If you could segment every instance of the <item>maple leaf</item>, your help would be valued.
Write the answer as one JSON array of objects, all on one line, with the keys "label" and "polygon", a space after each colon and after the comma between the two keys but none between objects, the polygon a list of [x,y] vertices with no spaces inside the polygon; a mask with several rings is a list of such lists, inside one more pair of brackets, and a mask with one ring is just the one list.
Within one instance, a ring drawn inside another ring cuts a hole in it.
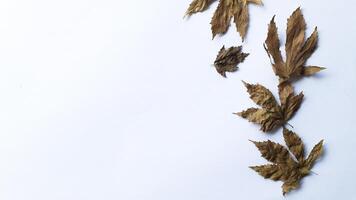
[{"label": "maple leaf", "polygon": [[315,66],[306,66],[306,62],[311,56],[317,48],[318,38],[318,32],[316,28],[309,38],[305,41],[305,36],[306,24],[300,8],[297,8],[293,13],[288,20],[286,33],[287,37],[285,46],[286,56],[286,61],[283,60],[280,49],[280,42],[278,37],[277,28],[273,17],[269,25],[268,34],[264,46],[266,51],[268,55],[271,59],[271,63],[273,67],[274,72],[280,78],[280,82],[289,81],[304,76],[311,76],[326,68]]},{"label": "maple leaf", "polygon": [[299,108],[302,102],[304,96],[303,93],[296,95],[294,94],[294,90],[291,84],[287,82],[280,84],[279,89],[279,98],[282,105],[279,105],[272,93],[268,89],[263,86],[259,84],[250,84],[243,82],[246,87],[251,99],[258,105],[263,108],[250,108],[236,114],[250,121],[261,125],[261,130],[264,132],[268,132],[285,125],[289,119],[293,117],[293,116]]},{"label": "maple leaf", "polygon": [[250,54],[246,53],[242,53],[242,46],[235,47],[231,47],[227,49],[226,50],[224,45],[220,50],[215,61],[214,60],[214,65],[218,73],[222,75],[224,77],[226,77],[226,72],[234,72],[238,69],[237,65],[245,60],[245,58]]},{"label": "maple leaf", "polygon": [[[258,173],[266,179],[270,179],[276,181],[283,181],[282,189],[283,195],[284,195],[294,189],[298,188],[301,179],[309,174],[315,162],[321,155],[323,151],[323,139],[317,144],[315,145],[307,158],[305,158],[304,151],[304,145],[302,141],[299,136],[295,133],[285,128],[284,127],[283,133],[284,139],[288,149],[281,145],[273,142],[269,140],[264,142],[258,142],[252,141],[259,150],[264,158],[274,164],[269,164],[249,167]],[[295,159],[291,156],[291,152],[295,158]]]},{"label": "maple leaf", "polygon": [[[230,26],[231,19],[234,18],[234,22],[236,26],[237,30],[240,34],[243,40],[246,35],[249,19],[248,4],[251,3],[258,5],[262,5],[262,0],[220,0],[217,8],[214,14],[211,22],[213,38],[218,34],[225,34]],[[185,14],[189,16],[196,13],[204,11],[216,0],[193,0]]]}]

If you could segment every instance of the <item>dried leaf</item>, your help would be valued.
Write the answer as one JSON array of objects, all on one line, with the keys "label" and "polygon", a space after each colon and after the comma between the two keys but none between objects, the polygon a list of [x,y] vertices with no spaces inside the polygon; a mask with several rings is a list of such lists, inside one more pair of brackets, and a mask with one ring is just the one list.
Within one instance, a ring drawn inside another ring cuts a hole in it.
[{"label": "dried leaf", "polygon": [[239,12],[235,13],[234,18],[234,22],[236,26],[237,30],[239,33],[243,41],[244,39],[247,31],[249,19],[248,6],[249,5],[245,2],[241,3],[243,4],[240,3],[239,8]]},{"label": "dried leaf", "polygon": [[280,113],[272,113],[265,109],[250,108],[246,110],[235,114],[247,119],[251,122],[256,123],[261,125],[261,129],[263,132],[267,132],[279,127],[284,124],[283,120],[280,115]]},{"label": "dried leaf", "polygon": [[326,69],[326,68],[315,66],[308,66],[303,69],[304,70],[303,73],[304,76],[311,76],[321,71],[322,70]]},{"label": "dried leaf", "polygon": [[273,164],[266,164],[268,165],[253,166],[249,167],[259,173],[262,176],[266,178],[268,178],[276,181],[279,180],[283,179],[287,179],[288,178],[284,175],[287,174],[283,172],[285,171],[284,169],[281,165]]},{"label": "dried leaf", "polygon": [[244,39],[246,35],[248,24],[249,19],[248,6],[249,3],[253,3],[259,5],[263,4],[261,0],[220,0],[217,10],[215,12],[211,22],[213,38],[218,34],[222,34],[226,33],[230,24],[231,19],[234,18],[234,22],[237,30],[240,34],[241,38]]},{"label": "dried leaf", "polygon": [[323,67],[319,67],[315,66],[311,67],[306,67],[305,65],[307,61],[317,48],[318,38],[318,33],[316,28],[310,37],[305,41],[305,36],[306,24],[300,8],[296,9],[288,20],[287,27],[287,36],[285,48],[286,54],[286,61],[283,60],[280,50],[280,42],[278,38],[277,28],[273,17],[269,25],[267,38],[264,45],[266,50],[268,54],[271,59],[271,63],[273,67],[274,72],[280,78],[280,82],[291,81],[294,79],[304,76],[309,76],[314,74],[324,69]]},{"label": "dried leaf", "polygon": [[215,0],[192,0],[194,1],[190,4],[188,9],[187,10],[185,15],[190,16],[193,14],[197,13],[198,12],[202,12],[206,10]]},{"label": "dried leaf", "polygon": [[283,133],[284,139],[286,144],[288,148],[299,162],[302,162],[304,158],[304,144],[303,144],[301,139],[298,135],[291,131],[285,128],[284,127]]},{"label": "dried leaf", "polygon": [[247,91],[250,95],[250,97],[256,104],[261,106],[262,108],[276,112],[280,110],[278,107],[278,104],[272,93],[267,89],[263,86],[258,84],[256,85],[249,84],[245,82],[243,82],[247,89]]},{"label": "dried leaf", "polygon": [[308,167],[311,168],[316,160],[319,158],[323,151],[323,146],[322,148],[323,142],[323,140],[321,141],[316,145],[314,147],[308,157],[306,161],[305,162]]},{"label": "dried leaf", "polygon": [[287,122],[295,113],[299,108],[303,99],[303,94],[301,93],[295,96],[293,87],[289,84],[285,83],[280,85],[279,91],[281,105],[279,105],[272,93],[268,89],[261,85],[257,84],[256,85],[250,84],[244,82],[251,99],[258,105],[262,107],[261,109],[255,108],[250,108],[244,111],[234,114],[236,114],[250,121],[261,125],[261,130],[264,132],[268,132],[280,127],[287,123]]},{"label": "dried leaf", "polygon": [[[232,18],[234,18],[234,22],[237,30],[242,38],[243,39],[245,38],[248,26],[249,19],[248,4],[250,3],[258,5],[262,5],[262,0],[220,0],[217,8],[214,14],[211,22],[213,38],[218,34],[225,34],[229,28]],[[189,16],[197,12],[201,12],[207,9],[211,3],[216,0],[193,0],[185,14]]]},{"label": "dried leaf", "polygon": [[214,65],[218,73],[222,75],[224,77],[226,77],[226,72],[235,72],[238,68],[238,64],[243,62],[245,59],[249,54],[247,53],[243,53],[242,50],[242,46],[235,47],[231,47],[227,49],[226,50],[224,45],[220,50],[214,63]]},{"label": "dried leaf", "polygon": [[265,142],[258,142],[252,141],[259,150],[261,153],[262,157],[263,157],[267,160],[275,164],[293,164],[294,162],[287,149],[281,145],[273,142],[269,140]]},{"label": "dried leaf", "polygon": [[213,36],[213,38],[218,34],[222,34],[226,33],[230,25],[231,20],[234,15],[239,12],[240,8],[239,3],[238,5],[238,0],[220,0],[217,8],[213,16],[211,23],[211,28]]},{"label": "dried leaf", "polygon": [[299,109],[302,102],[304,96],[302,92],[297,95],[294,94],[294,90],[292,86],[289,82],[284,82],[280,84],[279,85],[279,96],[281,104],[281,108],[284,112],[283,115],[285,119],[289,119],[292,118],[296,111]]},{"label": "dried leaf", "polygon": [[248,3],[252,3],[258,5],[262,5],[263,4],[262,0],[247,0]]},{"label": "dried leaf", "polygon": [[[270,179],[276,181],[282,181],[284,182],[282,186],[283,195],[293,190],[298,188],[301,179],[309,174],[312,167],[316,160],[321,156],[323,149],[323,140],[316,144],[306,160],[304,157],[304,145],[298,135],[290,130],[284,129],[284,138],[287,145],[288,149],[279,144],[270,141],[262,142],[253,142],[259,150],[264,158],[274,164],[271,164],[249,167],[258,173],[266,179]],[[293,159],[287,149],[297,158],[297,161]]]}]

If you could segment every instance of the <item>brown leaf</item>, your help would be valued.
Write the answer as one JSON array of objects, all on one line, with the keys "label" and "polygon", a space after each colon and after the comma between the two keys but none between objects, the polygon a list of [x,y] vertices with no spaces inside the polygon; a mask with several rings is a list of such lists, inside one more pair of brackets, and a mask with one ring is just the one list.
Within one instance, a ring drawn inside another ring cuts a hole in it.
[{"label": "brown leaf", "polygon": [[220,0],[217,10],[215,12],[211,22],[213,38],[218,34],[222,34],[226,33],[230,24],[231,19],[234,18],[234,22],[237,30],[240,34],[241,38],[244,39],[247,31],[248,24],[249,18],[248,7],[248,3],[261,4],[262,4],[262,2],[257,0],[248,0],[250,1],[244,0]]},{"label": "brown leaf", "polygon": [[293,159],[287,149],[281,145],[270,141],[262,142],[253,142],[259,150],[264,158],[274,164],[271,164],[249,167],[258,173],[266,179],[270,179],[276,181],[283,181],[282,189],[283,195],[293,190],[298,188],[301,179],[309,174],[312,167],[315,161],[319,158],[322,153],[322,145],[323,141],[321,141],[316,145],[314,147],[307,159],[304,158],[304,145],[299,136],[295,133],[289,130],[284,129],[284,139],[287,145],[289,150],[297,159],[297,161],[293,160]]},{"label": "brown leaf", "polygon": [[323,151],[323,140],[322,140],[316,145],[315,145],[308,157],[306,161],[305,161],[307,166],[308,166],[309,169],[312,168],[312,167],[314,163],[321,155]]},{"label": "brown leaf", "polygon": [[213,38],[218,34],[225,34],[230,26],[231,19],[234,18],[234,22],[237,30],[242,38],[243,39],[245,38],[248,26],[249,18],[248,8],[248,4],[251,3],[258,5],[262,5],[262,0],[220,0],[217,8],[214,14],[211,22]]},{"label": "brown leaf", "polygon": [[258,105],[262,107],[261,109],[255,108],[250,108],[244,111],[234,114],[236,114],[250,121],[261,125],[261,130],[264,132],[268,132],[280,127],[284,125],[295,113],[299,108],[301,104],[303,98],[303,94],[301,93],[298,95],[294,95],[294,90],[291,85],[286,83],[280,84],[279,89],[279,93],[281,105],[279,105],[272,93],[268,89],[261,85],[257,84],[256,85],[250,84],[244,82],[251,99]]},{"label": "brown leaf", "polygon": [[299,179],[295,178],[291,178],[291,179],[283,183],[282,187],[282,191],[283,195],[284,195],[292,190],[294,190],[298,188],[300,184],[299,181]]},{"label": "brown leaf", "polygon": [[286,60],[284,63],[280,50],[280,42],[278,36],[277,29],[273,17],[269,25],[268,31],[267,38],[264,45],[266,50],[268,54],[271,59],[271,63],[274,71],[277,76],[279,76],[281,83],[285,81],[291,81],[302,76],[309,76],[314,74],[326,68],[318,67],[304,67],[307,61],[317,48],[318,38],[318,33],[316,28],[310,37],[305,41],[305,36],[306,24],[300,8],[296,9],[288,20],[287,27],[287,36],[285,48],[286,54]]},{"label": "brown leaf", "polygon": [[[225,34],[229,28],[232,18],[234,18],[234,22],[237,30],[240,34],[243,41],[245,38],[248,26],[249,19],[248,4],[250,3],[258,5],[262,5],[262,0],[220,0],[217,8],[212,18],[211,23],[211,27],[213,38],[218,34]],[[215,0],[193,0],[186,12],[185,16],[186,15],[190,16],[198,12],[202,12],[206,10]]]},{"label": "brown leaf", "polygon": [[269,56],[273,58],[274,63],[272,63],[273,69],[275,73],[279,76],[284,76],[285,72],[283,72],[283,67],[285,64],[282,57],[280,50],[280,42],[278,36],[276,24],[275,25],[274,18],[276,17],[273,17],[269,26],[268,31],[267,39],[266,39],[264,47],[268,53]]},{"label": "brown leaf", "polygon": [[285,128],[284,127],[283,134],[285,142],[288,147],[288,149],[292,152],[296,159],[300,162],[302,162],[304,158],[304,145],[301,140],[301,139],[298,135],[291,131]]},{"label": "brown leaf", "polygon": [[242,46],[235,47],[231,47],[227,49],[223,46],[220,50],[214,63],[214,65],[218,73],[220,74],[224,77],[226,77],[226,72],[235,72],[238,68],[238,64],[243,62],[245,59],[249,54],[247,53],[243,53],[242,50]]},{"label": "brown leaf", "polygon": [[300,107],[301,104],[304,96],[302,92],[297,95],[295,95],[293,86],[289,83],[291,82],[283,82],[278,85],[279,90],[279,97],[281,104],[281,108],[283,115],[284,121],[287,121],[293,117],[293,116]]},{"label": "brown leaf", "polygon": [[266,164],[268,165],[253,166],[249,167],[258,173],[265,178],[271,179],[276,181],[279,180],[284,180],[289,177],[286,176],[285,169],[282,168],[282,166],[274,164]]},{"label": "brown leaf", "polygon": [[213,16],[211,23],[211,31],[212,29],[213,38],[218,34],[222,34],[226,33],[230,25],[231,20],[234,15],[238,12],[239,12],[240,7],[238,5],[238,0],[220,0],[217,8]]},{"label": "brown leaf", "polygon": [[237,114],[244,118],[248,119],[251,122],[262,124],[264,120],[268,119],[270,117],[268,112],[267,111],[267,110],[255,108],[250,108],[240,113],[235,113]]},{"label": "brown leaf", "polygon": [[283,112],[285,121],[287,121],[292,118],[294,114],[295,114],[297,110],[299,110],[301,104],[304,96],[302,92],[297,95],[291,94],[284,105],[282,106],[282,110]]},{"label": "brown leaf", "polygon": [[262,5],[263,4],[262,0],[247,0],[248,3],[252,3],[258,5]]},{"label": "brown leaf", "polygon": [[190,16],[193,14],[197,13],[198,12],[202,12],[206,10],[215,0],[192,0],[194,1],[190,4],[188,9],[187,10],[185,15]]},{"label": "brown leaf", "polygon": [[303,75],[306,76],[311,76],[321,71],[322,70],[326,69],[326,68],[315,66],[306,66],[308,67],[304,67]]},{"label": "brown leaf", "polygon": [[248,8],[248,4],[245,2],[238,4],[239,8],[238,12],[234,14],[234,22],[236,26],[236,28],[240,35],[243,41],[245,38],[248,26],[249,17]]},{"label": "brown leaf", "polygon": [[272,110],[278,112],[279,110],[279,106],[276,100],[273,95],[268,89],[263,86],[258,84],[254,85],[253,84],[249,84],[243,81],[244,84],[247,89],[247,91],[250,95],[250,97],[255,103],[263,108],[268,110]]},{"label": "brown leaf", "polygon": [[281,145],[277,143],[272,142],[269,140],[265,142],[258,142],[252,141],[259,150],[261,153],[262,157],[263,157],[267,160],[275,164],[289,164],[293,165],[294,162],[287,149]]},{"label": "brown leaf", "polygon": [[290,96],[294,94],[294,89],[292,85],[291,86],[290,82],[284,82],[278,85],[279,93],[279,98],[282,106],[285,107],[287,103],[288,99],[289,97],[290,99]]},{"label": "brown leaf", "polygon": [[261,129],[263,132],[267,132],[272,130],[284,124],[283,120],[280,115],[280,113],[272,113],[265,109],[250,108],[246,110],[238,113],[233,113],[239,116],[249,120],[251,122],[253,122],[261,125]]},{"label": "brown leaf", "polygon": [[283,82],[278,86],[279,88],[279,95],[281,103],[281,108],[284,115],[284,119],[287,121],[292,118],[295,113],[299,109],[304,97],[303,93],[300,93],[297,95],[294,94],[294,90],[292,85],[288,82]]}]

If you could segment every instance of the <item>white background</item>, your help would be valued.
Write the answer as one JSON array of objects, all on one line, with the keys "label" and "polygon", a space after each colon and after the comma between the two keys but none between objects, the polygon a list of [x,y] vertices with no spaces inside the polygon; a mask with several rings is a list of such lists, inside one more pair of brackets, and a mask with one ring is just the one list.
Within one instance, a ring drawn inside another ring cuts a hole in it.
[{"label": "white background", "polygon": [[[356,21],[355,15],[356,4],[345,0],[335,2],[322,0],[264,0],[264,7],[250,6],[250,25],[243,51],[251,53],[237,72],[225,79],[216,73],[212,65],[220,46],[241,45],[241,39],[233,26],[225,36],[211,40],[210,19],[217,5],[213,4],[209,10],[183,20],[183,14],[191,1],[144,0],[134,1],[100,0],[1,0],[0,8],[0,200],[230,200],[242,199],[257,200],[273,200],[356,199],[355,192],[356,165],[355,146],[356,58],[355,53]],[[314,65],[324,66],[329,68],[315,77],[303,79],[296,83],[296,91],[304,91],[306,98],[300,110],[290,122],[305,142],[308,152],[320,139],[325,139],[325,155],[313,168],[314,174],[304,179],[300,190],[291,193],[284,198],[281,193],[281,183],[265,180],[247,167],[266,163],[249,139],[283,141],[281,130],[271,135],[260,133],[259,127],[231,114],[255,105],[248,97],[241,80],[253,83],[259,82],[277,93],[277,81],[262,45],[266,37],[267,25],[274,13],[283,45],[287,18],[298,6],[302,7],[308,26],[308,35],[316,25],[320,32],[319,48],[308,63]]]}]

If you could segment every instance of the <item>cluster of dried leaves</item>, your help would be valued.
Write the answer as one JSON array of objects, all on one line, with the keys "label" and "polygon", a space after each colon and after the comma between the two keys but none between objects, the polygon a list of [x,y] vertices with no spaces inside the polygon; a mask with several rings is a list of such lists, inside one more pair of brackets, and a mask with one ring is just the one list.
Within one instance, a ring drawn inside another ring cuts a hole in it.
[{"label": "cluster of dried leaves", "polygon": [[[271,179],[275,181],[283,181],[282,189],[283,195],[298,187],[301,179],[309,174],[315,162],[321,155],[323,151],[323,139],[314,147],[307,158],[304,154],[304,145],[300,137],[295,133],[285,128],[285,126],[294,115],[300,107],[304,97],[303,93],[296,94],[292,85],[293,81],[300,78],[313,75],[326,68],[315,66],[309,66],[305,64],[317,48],[318,40],[318,32],[316,28],[309,38],[305,38],[306,24],[300,8],[298,8],[293,13],[288,20],[287,25],[285,49],[285,59],[283,59],[280,49],[280,43],[275,22],[273,17],[269,25],[267,37],[265,41],[264,47],[271,61],[274,73],[279,77],[278,93],[279,97],[279,103],[270,90],[259,84],[251,84],[244,82],[250,97],[261,108],[250,108],[236,114],[248,120],[261,126],[260,130],[264,132],[270,132],[276,129],[283,127],[283,135],[287,148],[277,143],[271,141],[259,142],[252,141],[259,150],[264,158],[273,164],[249,167],[267,179]],[[230,25],[231,18],[233,18],[237,29],[243,39],[245,38],[249,21],[248,4],[251,3],[261,5],[263,0],[219,0],[219,4],[215,12],[211,22],[213,38],[218,34],[222,34],[226,33]],[[235,47],[231,47],[227,49],[223,46],[219,52],[215,61],[214,65],[218,73],[225,77],[227,72],[235,72],[238,68],[238,64],[242,62],[249,54],[243,53],[241,46]],[[193,0],[185,14],[189,16],[195,13],[205,11],[215,0]]]},{"label": "cluster of dried leaves", "polygon": [[222,75],[224,77],[226,77],[226,72],[235,72],[238,68],[238,64],[243,62],[245,59],[249,54],[247,53],[243,53],[242,50],[242,46],[235,47],[231,47],[227,49],[226,50],[224,45],[220,50],[214,63],[214,65],[218,73]]},{"label": "cluster of dried leaves", "polygon": [[[262,5],[262,0],[220,0],[217,8],[213,16],[211,23],[211,27],[213,38],[218,34],[222,34],[226,33],[230,25],[231,20],[233,17],[237,30],[240,34],[243,40],[246,35],[249,19],[248,4],[251,3],[259,5]],[[186,12],[186,15],[190,16],[195,13],[204,11],[216,0],[193,0]]]},{"label": "cluster of dried leaves", "polygon": [[287,29],[287,39],[285,47],[286,53],[286,61],[283,60],[280,49],[280,42],[278,37],[277,30],[273,17],[269,25],[267,38],[264,46],[271,60],[274,72],[279,78],[278,90],[280,105],[269,89],[259,84],[249,84],[244,82],[251,99],[262,108],[250,108],[236,114],[252,122],[260,125],[263,132],[269,132],[280,127],[284,128],[283,133],[284,139],[288,149],[279,144],[270,141],[262,142],[253,142],[257,147],[264,158],[273,163],[272,164],[250,167],[262,176],[276,181],[279,180],[285,182],[282,186],[283,191],[283,195],[298,187],[301,179],[309,174],[314,162],[319,158],[323,150],[322,140],[315,146],[307,158],[304,157],[304,145],[299,136],[295,133],[286,129],[285,125],[288,121],[294,115],[301,105],[304,96],[302,92],[296,95],[291,83],[296,79],[306,76],[314,75],[325,68],[314,66],[306,66],[307,61],[317,48],[318,36],[317,28],[309,38],[305,40],[305,34],[306,26],[305,21],[299,7],[288,20]]},{"label": "cluster of dried leaves", "polygon": [[251,99],[262,108],[250,108],[236,114],[250,121],[261,125],[261,130],[264,132],[269,132],[286,124],[300,107],[303,99],[303,93],[296,95],[291,84],[292,81],[299,77],[312,75],[324,69],[323,67],[311,66],[305,66],[307,59],[310,57],[317,47],[318,36],[316,28],[312,35],[305,41],[305,35],[306,23],[299,7],[288,20],[287,28],[286,55],[286,61],[283,61],[280,49],[280,42],[278,38],[277,29],[273,17],[269,25],[267,38],[264,45],[267,52],[270,57],[274,72],[279,78],[280,82],[278,86],[279,92],[279,98],[281,105],[279,105],[271,92],[266,88],[259,84],[255,85],[245,83],[246,86]]},{"label": "cluster of dried leaves", "polygon": [[[304,145],[300,137],[295,133],[287,129],[284,129],[283,132],[284,139],[288,149],[281,145],[277,143],[271,141],[259,142],[252,141],[256,146],[261,153],[262,157],[274,164],[269,164],[249,167],[267,179],[271,179],[275,181],[283,181],[282,189],[283,195],[298,187],[301,179],[306,176],[310,173],[311,169],[315,162],[321,155],[323,151],[323,140],[316,144],[306,159],[304,153]],[[292,155],[289,153],[290,151]]]}]

